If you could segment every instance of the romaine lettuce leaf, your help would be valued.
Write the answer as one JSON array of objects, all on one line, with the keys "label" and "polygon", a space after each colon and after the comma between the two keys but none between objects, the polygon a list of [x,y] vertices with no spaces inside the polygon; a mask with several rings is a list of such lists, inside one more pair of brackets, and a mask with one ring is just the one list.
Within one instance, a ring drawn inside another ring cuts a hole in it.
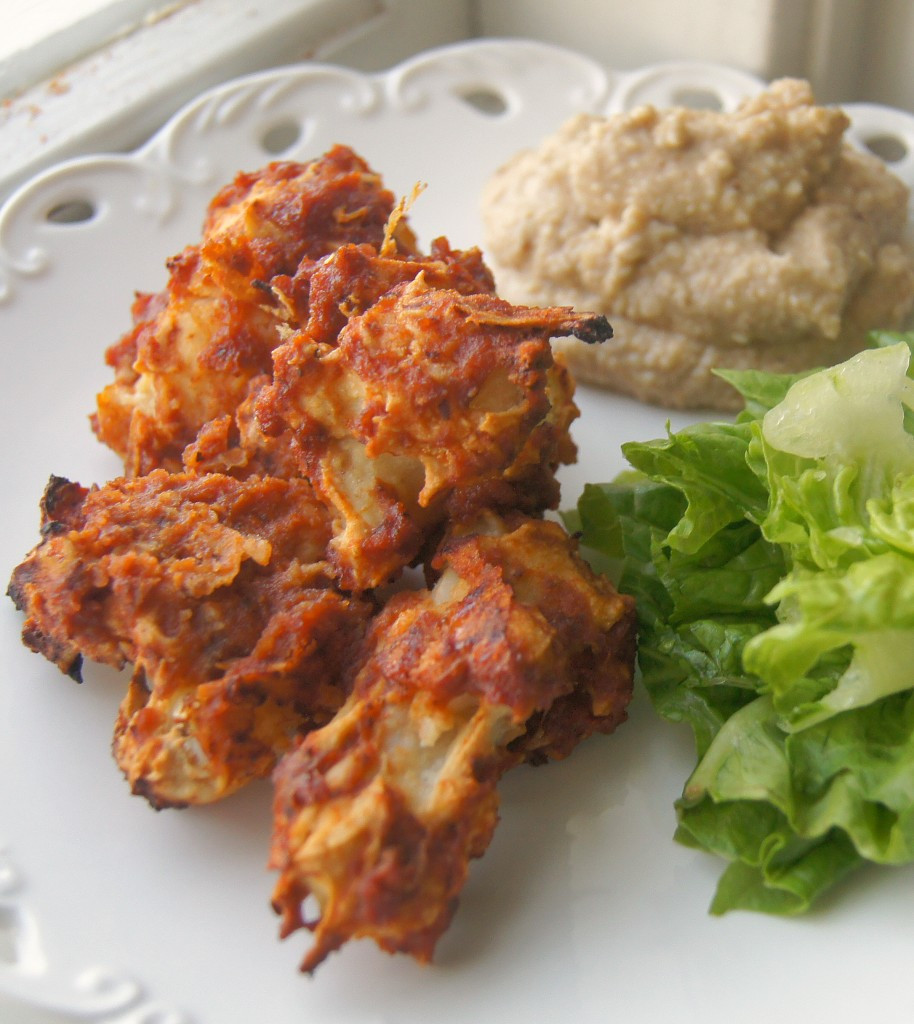
[{"label": "romaine lettuce leaf", "polygon": [[639,668],[653,705],[665,719],[690,724],[698,760],[678,802],[676,839],[729,860],[710,909],[715,913],[738,908],[790,914],[805,911],[817,897],[865,860],[894,865],[914,860],[914,382],[908,377],[914,336],[882,332],[872,338],[872,348],[833,368],[791,377],[754,372],[721,373],[744,396],[745,408],[735,421],[702,423],[654,441],[623,445],[631,470],[609,484],[588,484],[568,520],[604,570],[637,599],[639,614]]}]

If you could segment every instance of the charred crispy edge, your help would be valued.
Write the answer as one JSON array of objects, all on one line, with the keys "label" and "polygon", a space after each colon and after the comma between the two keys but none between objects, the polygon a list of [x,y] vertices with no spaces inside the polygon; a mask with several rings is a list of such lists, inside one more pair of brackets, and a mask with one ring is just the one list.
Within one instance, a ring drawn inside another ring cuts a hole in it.
[{"label": "charred crispy edge", "polygon": [[63,643],[59,642],[42,630],[28,613],[29,600],[28,587],[31,576],[29,559],[14,569],[6,591],[8,597],[12,600],[18,611],[26,613],[27,617],[22,629],[22,642],[29,649],[36,653],[42,654],[50,661],[58,666],[65,674],[78,683],[83,682],[82,673],[83,657],[81,653]]},{"label": "charred crispy edge", "polygon": [[47,538],[68,531],[68,521],[74,521],[89,490],[63,477],[51,474],[40,501],[40,530],[42,541],[12,572],[6,592],[18,611],[25,613],[27,617],[22,630],[22,641],[27,648],[43,655],[77,683],[82,683],[83,657],[81,653],[43,631],[29,614],[29,587],[32,577],[33,557]]},{"label": "charred crispy edge", "polygon": [[23,575],[24,563],[14,569],[8,584],[6,592],[7,596],[12,600],[17,610],[21,612],[25,612],[27,604],[27,597],[24,584]]},{"label": "charred crispy edge", "polygon": [[72,518],[72,514],[81,508],[89,489],[64,477],[51,474],[40,501],[41,527],[42,537],[64,530],[67,524],[62,521]]},{"label": "charred crispy edge", "polygon": [[613,337],[613,330],[605,316],[597,314],[582,314],[581,318],[572,325],[570,333],[576,338],[589,345],[605,342]]},{"label": "charred crispy edge", "polygon": [[62,672],[77,683],[83,683],[82,671],[83,656],[80,652],[74,650],[65,644],[60,643],[37,627],[33,622],[27,621],[22,631],[22,640],[25,646],[36,653],[42,654],[46,659],[60,668]]},{"label": "charred crispy edge", "polygon": [[167,800],[160,797],[157,792],[154,785],[144,778],[138,778],[131,783],[131,791],[132,795],[144,798],[153,810],[160,811],[169,809],[180,810],[187,808],[191,805],[186,801]]}]

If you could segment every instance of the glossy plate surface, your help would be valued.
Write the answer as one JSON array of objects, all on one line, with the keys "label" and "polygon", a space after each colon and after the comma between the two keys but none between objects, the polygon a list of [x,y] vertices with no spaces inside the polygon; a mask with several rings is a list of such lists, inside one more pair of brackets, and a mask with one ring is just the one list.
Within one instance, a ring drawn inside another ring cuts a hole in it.
[{"label": "glossy plate surface", "polygon": [[[116,673],[91,667],[81,688],[19,644],[20,616],[6,600],[0,606],[0,1015],[26,1012],[28,1021],[154,1024],[501,1024],[511,1022],[862,1020],[911,1021],[914,1015],[910,970],[914,913],[914,870],[863,872],[806,920],[780,920],[738,913],[718,920],[706,914],[720,864],[672,843],[673,803],[693,761],[688,736],[656,719],[639,694],[628,722],[612,737],[592,740],[565,763],[515,771],[502,784],[502,820],[487,856],[474,864],[458,914],[431,968],[381,953],[370,943],[352,943],[307,979],[295,971],[309,937],[302,933],[280,943],[269,901],[273,880],[265,867],[270,789],[257,785],[217,807],[157,813],[129,794],[109,754],[111,727],[125,681]],[[519,148],[536,143],[572,113],[711,99],[728,109],[762,84],[742,73],[700,65],[670,65],[617,75],[577,55],[536,43],[482,41],[432,51],[377,77],[325,66],[302,66],[242,79],[201,96],[135,154],[77,160],[48,172],[19,191],[0,214],[0,414],[2,418],[0,574],[4,579],[37,539],[37,501],[50,472],[88,483],[117,475],[117,461],[93,439],[87,417],[109,376],[102,351],[128,327],[132,294],[164,285],[164,259],[197,238],[205,204],[221,184],[274,158],[306,159],[341,141],[361,152],[397,193],[407,194],[418,179],[428,184],[410,216],[423,244],[444,233],[456,247],[481,243],[477,196],[492,170]],[[584,482],[608,479],[623,467],[619,443],[663,434],[667,412],[581,388],[580,462],[563,476],[564,501],[573,504]],[[908,152],[892,168],[914,181],[914,119],[895,110],[847,107],[860,144],[888,136]]]}]

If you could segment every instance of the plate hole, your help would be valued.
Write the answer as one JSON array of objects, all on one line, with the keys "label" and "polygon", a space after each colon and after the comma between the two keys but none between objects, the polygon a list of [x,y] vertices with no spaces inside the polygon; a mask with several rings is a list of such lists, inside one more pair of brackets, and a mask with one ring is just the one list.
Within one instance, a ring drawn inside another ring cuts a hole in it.
[{"label": "plate hole", "polygon": [[864,140],[866,146],[872,153],[887,163],[896,163],[904,159],[908,153],[908,148],[904,141],[897,136],[886,134],[871,137]]},{"label": "plate hole", "polygon": [[719,111],[723,110],[723,104],[720,96],[711,89],[684,87],[675,91],[672,98],[676,105],[693,109]]},{"label": "plate hole", "polygon": [[62,224],[73,224],[86,222],[94,218],[97,212],[94,204],[88,200],[81,198],[75,198],[61,202],[52,207],[46,214],[46,219],[49,223]]},{"label": "plate hole", "polygon": [[493,88],[481,87],[467,90],[462,90],[457,93],[458,98],[471,107],[488,116],[497,116],[505,113],[508,107],[508,103],[504,96]]},{"label": "plate hole", "polygon": [[268,153],[276,155],[286,152],[299,141],[302,135],[302,128],[299,122],[289,118],[272,126],[264,132],[260,141],[262,148]]}]

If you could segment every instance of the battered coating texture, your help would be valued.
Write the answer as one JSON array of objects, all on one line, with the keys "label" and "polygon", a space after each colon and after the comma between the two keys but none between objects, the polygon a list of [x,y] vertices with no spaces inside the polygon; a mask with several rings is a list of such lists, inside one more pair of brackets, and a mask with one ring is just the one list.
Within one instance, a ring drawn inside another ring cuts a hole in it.
[{"label": "battered coating texture", "polygon": [[[287,162],[274,163],[254,174],[242,174],[215,196],[207,211],[201,244],[188,247],[169,262],[169,282],[161,294],[140,294],[134,305],[135,328],[107,352],[116,379],[99,395],[94,423],[98,437],[124,459],[127,475],[140,476],[157,467],[180,469],[183,449],[210,420],[233,412],[244,397],[252,378],[271,371],[271,356],[289,312],[269,288],[272,279],[298,275],[298,296],[306,296],[309,272],[321,258],[347,242],[383,244],[396,199],[364,161],[345,146],[336,146],[322,157],[303,164]],[[394,237],[401,253],[413,252],[413,236],[404,220],[399,220]]]},{"label": "battered coating texture", "polygon": [[[320,259],[304,258],[295,275],[276,275],[269,284],[271,298],[282,311],[283,329],[275,344],[299,328],[312,342],[332,346],[350,319],[366,311],[393,287],[421,276],[426,280],[465,294],[492,293],[494,281],[478,250],[452,250],[444,238],[433,241],[429,256],[402,249],[396,237],[404,231],[402,218],[396,221],[396,230],[386,234],[380,248],[367,244],[344,244]],[[299,446],[291,433],[275,426],[275,419],[266,408],[261,417],[272,425],[269,436],[263,431],[257,407],[259,391],[272,382],[272,352],[270,372],[252,377],[233,413],[226,402],[226,412],[205,423],[181,455],[185,468],[195,472],[214,471],[241,477],[250,474],[293,476],[307,471]],[[554,398],[556,423],[563,422],[565,432],[576,414],[569,394],[556,386]],[[567,452],[570,438],[562,450]]]},{"label": "battered coating texture", "polygon": [[554,474],[559,463],[574,456],[567,428],[577,412],[561,369],[555,371],[549,337],[578,331],[591,335],[611,333],[604,319],[566,308],[538,309],[516,307],[488,294],[465,295],[453,289],[432,287],[424,273],[387,291],[363,312],[350,317],[336,338],[317,341],[314,330],[297,332],[274,352],[274,381],[259,393],[255,415],[268,435],[289,431],[301,452],[303,471],[335,516],[330,556],[345,588],[364,589],[383,585],[420,554],[429,538],[446,518],[468,515],[474,508],[513,507],[536,513],[555,503],[558,493]]},{"label": "battered coating texture", "polygon": [[329,533],[325,515],[303,480],[250,479],[242,483],[217,474],[196,477],[159,471],[137,480],[118,480],[91,491],[56,477],[45,492],[42,520],[43,540],[13,574],[9,593],[26,615],[23,640],[78,680],[83,657],[120,668],[129,663],[133,672],[115,729],[114,755],[132,786],[155,806],[205,803],[221,798],[252,779],[266,777],[297,732],[326,723],[343,702],[349,661],[373,609],[370,603],[332,591],[322,560]]},{"label": "battered coating texture", "polygon": [[908,190],[876,157],[856,151],[843,137],[849,121],[842,111],[817,106],[807,83],[783,79],[733,112],[644,107],[610,117],[578,116],[535,150],[520,153],[492,178],[482,199],[487,243],[501,294],[513,301],[550,305],[562,302],[605,313],[613,322],[614,340],[596,349],[560,341],[576,376],[663,406],[736,408],[739,396],[711,372],[715,368],[757,368],[787,373],[840,361],[865,346],[869,329],[901,327],[914,305],[914,260],[906,236]]},{"label": "battered coating texture", "polygon": [[[506,525],[490,516],[444,542],[432,565],[441,574],[432,591],[400,593],[376,618],[368,635],[364,660],[347,703],[329,725],[305,736],[275,772],[275,824],[271,862],[280,872],[273,903],[283,916],[283,935],[305,926],[315,934],[301,969],[311,971],[332,951],[351,938],[370,937],[388,952],[407,952],[425,962],[452,918],[472,858],[484,854],[498,818],[497,780],[519,761],[563,756],[592,731],[610,732],[624,717],[631,690],[634,647],[634,605],[577,558],[572,540],[554,523],[514,517]],[[319,915],[306,921],[301,906],[309,895],[317,899]]]}]

